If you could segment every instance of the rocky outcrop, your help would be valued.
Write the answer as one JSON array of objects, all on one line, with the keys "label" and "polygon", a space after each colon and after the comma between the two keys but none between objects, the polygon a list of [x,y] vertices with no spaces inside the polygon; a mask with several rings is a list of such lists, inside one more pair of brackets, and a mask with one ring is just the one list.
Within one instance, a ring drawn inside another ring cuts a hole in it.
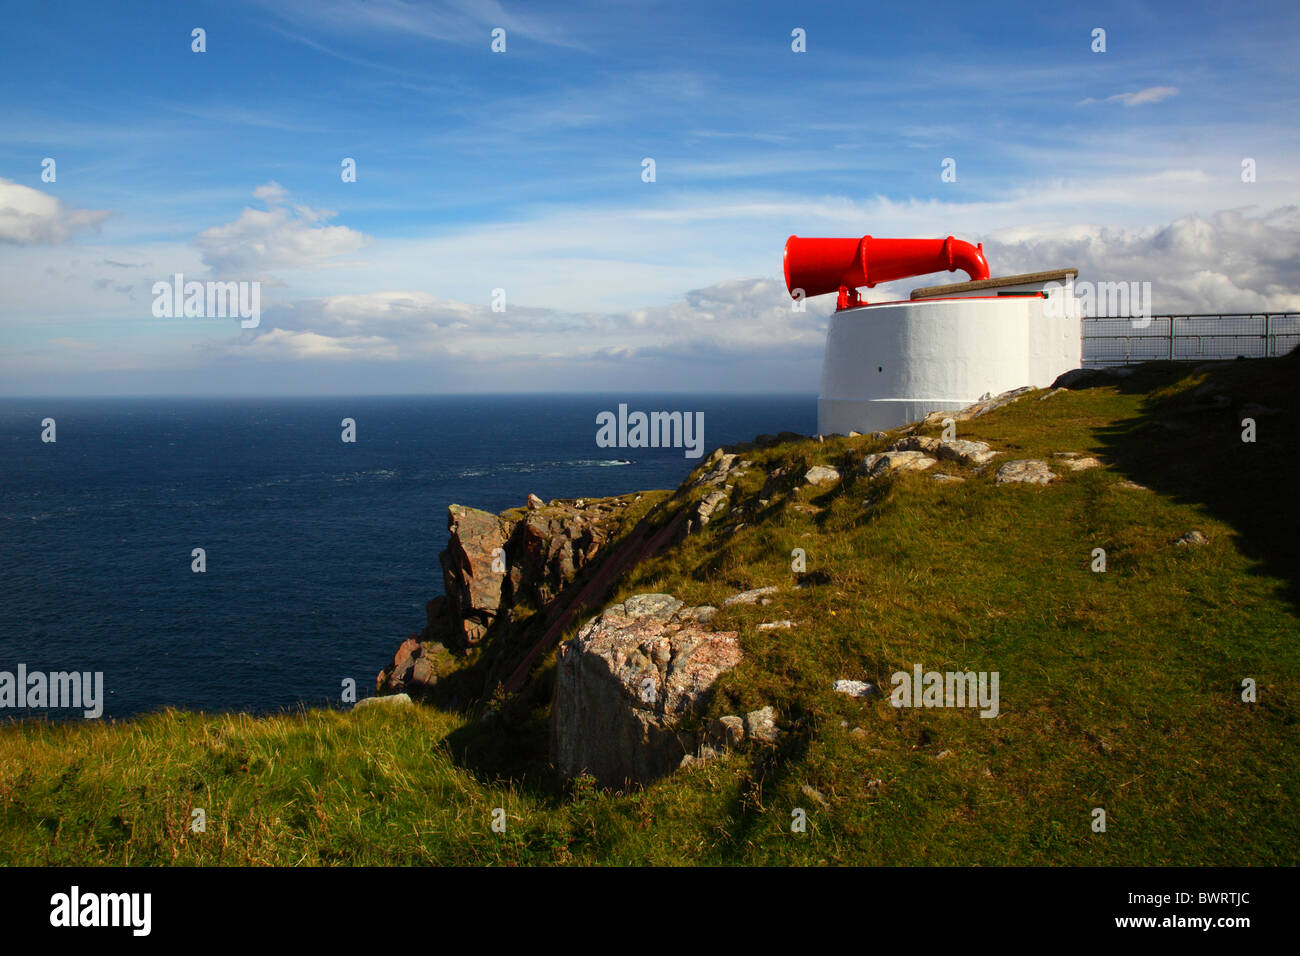
[{"label": "rocky outcrop", "polygon": [[977,467],[985,464],[1000,453],[992,451],[987,443],[976,441],[954,439],[946,440],[923,436],[910,436],[892,444],[885,453],[909,451],[964,465]]},{"label": "rocky outcrop", "polygon": [[448,507],[448,544],[439,556],[444,594],[427,603],[424,632],[403,642],[390,665],[377,676],[378,693],[406,693],[426,699],[434,684],[454,666],[446,651],[462,656],[480,645],[501,619],[510,617],[524,607],[543,610],[609,543],[619,528],[621,513],[640,496],[543,502],[535,495],[529,495],[524,507],[496,514],[458,505]]},{"label": "rocky outcrop", "polygon": [[426,697],[440,677],[452,668],[453,663],[446,649],[439,643],[423,643],[413,636],[402,643],[394,656],[393,663],[378,674],[377,685],[380,693],[395,694],[412,694],[421,698]]},{"label": "rocky outcrop", "polygon": [[863,470],[869,478],[876,478],[895,472],[922,471],[936,464],[937,460],[918,450],[902,450],[898,451],[889,451],[867,455],[863,463]]},{"label": "rocky outcrop", "polygon": [[987,463],[1000,453],[991,450],[989,445],[985,442],[953,439],[949,441],[941,442],[937,450],[939,460],[952,461],[966,466],[979,467]]},{"label": "rocky outcrop", "polygon": [[[718,677],[741,662],[742,652],[736,632],[713,632],[706,624],[716,609],[708,607],[688,607],[668,594],[641,594],[607,608],[560,649],[551,712],[551,763],[568,779],[590,773],[603,787],[650,781],[674,770],[704,743],[682,723],[702,710]],[[732,737],[736,728],[730,725],[718,734]]]},{"label": "rocky outcrop", "polygon": [[506,525],[498,516],[482,511],[453,504],[448,509],[449,545],[440,555],[445,600],[437,607],[445,616],[447,624],[445,644],[457,650],[464,650],[477,645],[495,619],[501,603],[504,572],[504,547],[508,534]]},{"label": "rocky outcrop", "polygon": [[1024,386],[1019,388],[1006,391],[995,396],[986,396],[972,405],[962,409],[947,411],[937,411],[926,415],[921,424],[925,426],[939,425],[948,419],[959,422],[978,418],[1017,401],[1027,393],[1035,390],[1033,386]]},{"label": "rocky outcrop", "polygon": [[544,608],[607,543],[614,530],[617,516],[630,502],[625,498],[543,502],[531,494],[525,508],[496,515],[457,505],[450,506],[448,519],[449,545],[440,556],[445,597],[441,603],[430,603],[426,638],[440,641],[460,654],[478,645],[499,616],[524,603],[534,608]]},{"label": "rocky outcrop", "polygon": [[995,478],[995,484],[1000,485],[1011,483],[1048,484],[1058,477],[1048,466],[1045,462],[1038,460],[1026,459],[1005,462],[998,468]]},{"label": "rocky outcrop", "polygon": [[747,460],[739,460],[738,453],[726,453],[722,447],[716,449],[704,463],[710,467],[695,481],[695,485],[705,485],[713,487],[719,487],[729,481],[744,475],[748,468],[752,467],[752,462]]}]

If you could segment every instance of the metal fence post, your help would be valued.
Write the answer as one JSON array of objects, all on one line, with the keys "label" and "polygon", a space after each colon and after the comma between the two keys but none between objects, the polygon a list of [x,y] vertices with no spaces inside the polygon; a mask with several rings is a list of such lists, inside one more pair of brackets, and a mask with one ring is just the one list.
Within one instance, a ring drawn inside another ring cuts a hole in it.
[{"label": "metal fence post", "polygon": [[1175,351],[1175,337],[1174,333],[1176,317],[1171,315],[1170,320],[1168,358],[1170,361],[1174,361]]},{"label": "metal fence post", "polygon": [[1265,357],[1271,357],[1272,353],[1271,346],[1272,346],[1271,331],[1270,314],[1264,313],[1264,320]]}]

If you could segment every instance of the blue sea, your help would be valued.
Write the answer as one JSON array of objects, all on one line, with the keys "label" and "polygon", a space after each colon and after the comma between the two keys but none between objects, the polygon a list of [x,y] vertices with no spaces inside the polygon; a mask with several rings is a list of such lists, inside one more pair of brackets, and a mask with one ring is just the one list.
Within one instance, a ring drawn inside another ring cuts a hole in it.
[{"label": "blue sea", "polygon": [[[595,416],[626,402],[630,410],[704,412],[704,450],[783,430],[812,434],[816,427],[816,396],[760,397],[625,394],[241,399],[0,399],[0,670],[104,672],[104,717],[123,717],[171,706],[210,711],[274,712],[299,706],[339,706],[343,679],[351,677],[364,697],[400,641],[423,627],[425,602],[442,592],[438,553],[445,547],[447,506],[454,502],[495,512],[523,504],[529,492],[546,499],[602,496],[677,486],[697,463],[679,449],[597,448]],[[55,419],[56,442],[41,442],[42,419]],[[355,419],[356,443],[341,441],[343,418]],[[206,572],[190,570],[195,547],[206,550]],[[81,711],[46,710],[53,720],[78,715]],[[13,708],[0,711],[0,719],[25,714]]]}]

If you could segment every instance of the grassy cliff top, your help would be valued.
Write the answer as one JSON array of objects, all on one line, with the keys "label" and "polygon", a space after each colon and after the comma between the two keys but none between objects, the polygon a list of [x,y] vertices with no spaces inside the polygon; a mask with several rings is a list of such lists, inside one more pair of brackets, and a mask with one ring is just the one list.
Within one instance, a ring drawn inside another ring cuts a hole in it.
[{"label": "grassy cliff top", "polygon": [[[546,767],[546,722],[553,653],[525,692],[484,718],[422,706],[265,717],[168,712],[119,723],[14,724],[0,728],[0,864],[848,863],[859,864],[1292,864],[1300,862],[1300,747],[1300,536],[1295,516],[1300,357],[1207,366],[1147,365],[1124,377],[1101,376],[1063,393],[1037,392],[955,429],[1002,454],[981,470],[945,461],[927,471],[868,479],[860,461],[901,437],[806,440],[741,453],[750,464],[706,526],[628,573],[610,600],[650,591],[721,607],[711,626],[740,632],[745,660],[720,679],[710,717],[774,705],[785,733],[776,748],[744,748],[626,793],[560,783]],[[891,673],[922,669],[999,672],[1001,713],[993,720],[964,709],[895,709],[888,701]],[[999,462],[1042,458],[1060,477],[1046,486],[995,483]],[[886,699],[854,699],[831,690],[837,678],[874,682]],[[721,606],[728,594],[773,585],[772,604]],[[818,463],[839,469],[841,481],[813,487],[801,477]],[[1102,466],[1076,472],[1061,466],[1057,451],[1097,457]],[[691,505],[709,488],[652,501],[666,512]],[[807,832],[790,832],[794,808],[807,811]],[[193,809],[206,810],[207,832],[190,832]],[[1255,418],[1255,442],[1243,442],[1241,418]],[[1093,832],[1094,808],[1106,810],[1106,832]],[[1257,701],[1242,701],[1243,680],[1255,682]],[[757,624],[785,620],[792,628],[760,631]],[[504,809],[505,833],[492,829],[496,808]],[[1176,543],[1195,530],[1205,543]]]}]

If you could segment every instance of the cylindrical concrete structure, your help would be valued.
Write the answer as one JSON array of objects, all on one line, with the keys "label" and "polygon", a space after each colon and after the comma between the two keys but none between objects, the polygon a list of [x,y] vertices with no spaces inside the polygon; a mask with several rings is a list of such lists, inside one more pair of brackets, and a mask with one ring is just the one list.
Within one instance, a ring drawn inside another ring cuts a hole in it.
[{"label": "cylindrical concrete structure", "polygon": [[1023,294],[934,298],[862,306],[838,311],[830,317],[818,412],[819,432],[825,434],[887,430],[915,421],[934,411],[960,409],[977,401],[986,393],[993,394],[1026,385],[1046,386],[1060,373],[1078,367],[1080,360],[1079,320],[1074,311],[1058,301],[1045,310],[1047,300],[1036,293]]}]

